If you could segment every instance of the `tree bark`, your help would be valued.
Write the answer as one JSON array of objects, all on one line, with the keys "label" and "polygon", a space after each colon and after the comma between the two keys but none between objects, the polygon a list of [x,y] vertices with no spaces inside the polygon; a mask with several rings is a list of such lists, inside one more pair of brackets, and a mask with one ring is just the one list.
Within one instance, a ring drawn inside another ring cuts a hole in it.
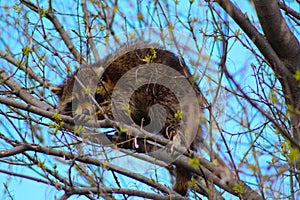
[{"label": "tree bark", "polygon": [[[289,28],[280,11],[279,6],[277,1],[273,0],[253,0],[260,23],[262,27],[266,37],[269,42],[274,50],[285,65],[287,70],[294,75],[300,68],[300,49],[299,42],[295,36]],[[292,80],[287,81],[287,77],[280,73],[276,76],[282,83],[285,98],[288,106],[292,106],[291,123],[292,135],[299,144],[300,142],[300,113],[299,115],[300,107],[300,89],[299,84],[296,79],[292,76]],[[300,161],[296,162],[300,164]]]},{"label": "tree bark", "polygon": [[300,68],[300,53],[299,42],[295,36],[291,31],[286,22],[280,11],[279,6],[277,0],[254,0],[254,5],[261,25],[268,41],[277,54],[282,60],[285,64],[289,71],[295,74],[296,70]]}]

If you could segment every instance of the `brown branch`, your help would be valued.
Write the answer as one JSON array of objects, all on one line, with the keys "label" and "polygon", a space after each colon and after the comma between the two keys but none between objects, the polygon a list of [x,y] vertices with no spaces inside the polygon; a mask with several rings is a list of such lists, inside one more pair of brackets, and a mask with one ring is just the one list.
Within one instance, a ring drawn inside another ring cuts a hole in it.
[{"label": "brown branch", "polygon": [[89,12],[87,7],[86,0],[82,0],[81,3],[83,11],[84,15],[83,13],[84,21],[83,19],[85,26],[85,32],[86,32],[88,36],[88,40],[87,40],[90,45],[92,49],[93,54],[96,62],[100,60],[98,52],[95,44],[92,37],[91,36],[91,28],[89,24],[88,14]]},{"label": "brown branch", "polygon": [[[187,152],[185,147],[177,147],[173,149],[181,154],[187,155],[180,158],[181,159],[176,159],[173,164],[184,168],[202,177],[204,171],[204,177],[212,177],[214,183],[228,192],[232,194],[237,195],[232,188],[237,184],[243,184],[247,193],[256,195],[257,193],[249,188],[243,181],[237,181],[234,175],[229,168],[222,163],[218,163],[222,166],[216,166],[204,158],[192,152],[191,151]],[[119,123],[108,119],[103,120],[98,120],[97,122],[91,121],[86,122],[85,125],[89,126],[106,127],[124,128],[129,130],[132,135],[147,138],[164,145],[168,144],[171,145],[165,149],[167,149],[172,146],[172,142],[166,139],[159,137],[140,129]],[[33,106],[29,106],[15,101],[11,99],[4,98],[0,96],[0,102],[7,105],[10,105],[17,108],[22,109],[53,119],[54,112],[50,111],[46,111],[42,109]],[[158,152],[160,153],[148,154],[151,156],[158,159],[166,162],[170,162],[170,158],[173,156],[165,152]],[[197,168],[193,168],[189,163],[189,158],[194,158],[198,159],[200,164],[204,167],[203,169]],[[29,148],[25,150],[36,150],[39,152],[43,151],[48,154],[58,156],[57,150],[56,152],[54,149],[52,154],[48,152],[42,147],[28,146],[31,148],[25,147]],[[93,142],[100,142],[96,139],[93,141],[93,140],[99,133],[94,134],[90,133],[85,134],[81,134],[80,137],[88,139]],[[70,123],[74,124],[74,119],[68,116],[60,115],[63,120]],[[89,163],[84,158],[77,160],[85,163]],[[75,156],[73,154],[63,155],[67,157],[71,156],[72,160]],[[90,164],[95,164],[93,159]],[[221,181],[226,180],[227,182]],[[103,142],[102,139],[100,141]]]},{"label": "brown branch", "polygon": [[50,109],[52,108],[48,105],[39,100],[34,97],[29,93],[15,81],[12,77],[8,75],[4,69],[0,68],[0,76],[1,84],[4,84],[8,86],[11,90],[12,91],[23,100],[29,104],[29,105],[33,105],[37,107],[46,109]]},{"label": "brown branch", "polygon": [[174,194],[168,195],[163,195],[146,192],[139,190],[130,189],[124,188],[115,188],[102,186],[100,187],[89,187],[75,188],[71,188],[66,190],[67,194],[88,194],[92,193],[102,195],[100,194],[105,194],[109,193],[114,194],[126,194],[130,196],[134,196],[151,199],[166,200],[171,200],[169,199],[175,200],[184,199],[188,200],[188,198],[184,198],[181,196],[179,196]]},{"label": "brown branch", "polygon": [[24,146],[18,146],[14,147],[10,149],[4,150],[0,150],[0,158],[5,157],[7,157],[22,153],[26,151],[28,149]]},{"label": "brown branch", "polygon": [[10,63],[17,67],[23,71],[27,74],[28,74],[30,78],[32,78],[38,82],[42,85],[46,87],[50,87],[48,86],[50,85],[47,80],[45,80],[34,72],[33,72],[31,68],[27,67],[25,67],[22,63],[18,63],[13,57],[6,53],[0,50],[0,57],[1,57]]},{"label": "brown branch", "polygon": [[[66,194],[70,195],[73,194],[88,194],[92,193],[96,194],[107,193],[121,193],[127,194],[133,196],[138,196],[147,198],[160,199],[183,199],[177,195],[172,195],[164,196],[137,190],[133,190],[120,188],[98,188],[94,187],[78,188],[73,188],[75,187],[66,189]],[[33,150],[27,146],[29,145],[21,145],[10,149],[0,151],[0,158],[5,157],[7,157],[21,153],[23,153],[28,150]],[[40,179],[24,175],[6,171],[0,169],[0,173],[4,173],[12,176],[16,176],[21,178],[25,178],[33,181],[45,183],[45,184],[55,186],[55,187],[60,189],[64,188],[63,186],[59,186],[55,183],[53,183]],[[41,151],[46,154],[50,151],[50,149],[46,150]],[[103,163],[102,166],[104,165]],[[132,172],[127,172],[130,173]]]},{"label": "brown branch", "polygon": [[259,20],[264,32],[266,37],[270,44],[278,55],[279,57],[283,59],[285,63],[292,73],[296,73],[296,69],[300,69],[300,53],[299,42],[295,36],[291,31],[288,26],[280,11],[277,1],[273,0],[253,0]]},{"label": "brown branch", "polygon": [[[23,179],[27,179],[33,181],[41,183],[48,185],[51,185],[56,187],[57,188],[63,188],[63,186],[58,183],[57,182],[53,183],[49,181],[46,181],[42,179],[26,175],[13,172],[6,170],[4,170],[0,169],[0,173],[6,174],[10,176],[18,177]],[[0,155],[1,158],[1,154]],[[0,152],[1,153],[1,150]]]},{"label": "brown branch", "polygon": [[84,155],[82,156],[67,152],[59,150],[57,150],[47,147],[43,147],[38,145],[34,145],[23,143],[18,145],[22,147],[17,148],[19,146],[17,146],[9,150],[4,150],[0,151],[0,158],[7,157],[12,154],[8,151],[23,153],[27,151],[31,151],[43,153],[49,155],[60,157],[66,159],[75,160],[84,163],[93,165],[111,170],[121,174],[139,181],[157,189],[160,190],[165,193],[168,194],[170,190],[169,188],[162,185],[153,181],[152,180],[141,175],[120,167],[99,159],[90,158]]},{"label": "brown branch", "polygon": [[[54,13],[54,12],[51,7],[50,7],[45,14],[46,18],[50,20],[54,26],[55,28],[62,38],[62,39],[69,50],[77,61],[81,64],[85,64],[84,58],[81,55],[77,50],[72,42],[72,41],[68,34],[63,27],[63,26],[58,20]],[[27,0],[21,0],[21,3],[37,13],[40,13],[40,9],[41,10],[38,6]]]},{"label": "brown branch", "polygon": [[66,193],[59,198],[57,199],[60,200],[66,200],[71,196],[73,195],[67,194]]},{"label": "brown branch", "polygon": [[242,29],[247,35],[254,43],[259,49],[260,51],[268,61],[275,72],[276,73],[280,74],[288,78],[292,78],[293,80],[293,74],[286,70],[285,66],[281,60],[278,57],[276,53],[262,34],[260,34],[257,30],[251,23],[245,14],[243,14],[241,10],[234,5],[230,0],[216,0],[216,1],[232,18]]},{"label": "brown branch", "polygon": [[[230,0],[215,0],[235,21],[243,30],[258,48],[265,58],[270,64],[270,67],[274,70],[276,77],[280,80],[283,90],[287,104],[293,105],[295,107],[296,103],[293,99],[293,90],[298,88],[298,84],[293,75],[285,66],[267,40],[257,30],[250,22],[248,18],[242,13],[240,9],[235,6]],[[298,148],[300,147],[299,143],[294,140],[289,133],[276,123],[275,122],[276,127],[280,130],[282,134],[292,142],[292,144]],[[256,104],[249,97],[248,101],[253,105]],[[257,106],[258,110],[265,113],[262,109]],[[298,122],[294,122],[292,126],[297,126]],[[268,115],[265,116],[268,117]]]},{"label": "brown branch", "polygon": [[294,17],[299,20],[300,20],[300,13],[296,11],[290,7],[286,5],[286,4],[282,2],[278,2],[279,7],[283,10],[288,14]]},{"label": "brown branch", "polygon": [[[53,109],[51,109],[48,111],[46,111],[46,106],[45,109],[41,109],[41,108],[35,106],[22,103],[14,100],[10,98],[7,98],[0,96],[0,101],[1,103],[6,105],[9,106],[34,113],[48,118],[51,119],[53,119],[53,116],[56,112],[53,111]],[[61,116],[64,121],[71,124],[74,124],[74,120],[72,117],[61,115],[63,116]]]}]

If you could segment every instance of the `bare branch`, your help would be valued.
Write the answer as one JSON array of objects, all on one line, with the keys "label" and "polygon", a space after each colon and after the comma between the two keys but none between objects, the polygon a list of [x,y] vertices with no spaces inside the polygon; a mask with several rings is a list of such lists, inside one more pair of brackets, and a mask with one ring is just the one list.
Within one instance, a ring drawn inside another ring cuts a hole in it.
[{"label": "bare branch", "polygon": [[300,53],[299,42],[291,31],[281,13],[277,1],[273,0],[253,0],[258,17],[268,41],[275,51],[279,56],[279,57],[283,59],[285,63],[292,73],[296,73],[296,69],[300,69]]},{"label": "bare branch", "polygon": [[300,13],[296,11],[290,7],[288,7],[285,3],[281,2],[278,2],[280,8],[286,12],[288,14],[289,14],[299,20],[300,20]]},{"label": "bare branch", "polygon": [[81,3],[82,1],[82,7],[84,14],[84,18],[85,30],[88,36],[88,42],[90,45],[92,49],[93,54],[95,58],[95,60],[96,62],[100,60],[99,56],[98,51],[92,37],[91,36],[91,28],[89,22],[89,18],[88,16],[89,12],[87,7],[86,0],[82,0]]},{"label": "bare branch", "polygon": [[[48,185],[51,185],[56,187],[57,188],[62,188],[62,185],[57,184],[59,183],[54,183],[56,184],[49,182],[51,181],[46,181],[42,179],[26,175],[12,172],[7,170],[8,171],[0,169],[0,173],[6,174],[8,175],[17,177],[26,179],[41,183]],[[1,150],[0,152],[0,158],[1,156]]]},{"label": "bare branch", "polygon": [[104,187],[90,187],[84,188],[86,187],[78,188],[73,188],[67,189],[67,193],[74,194],[88,194],[92,193],[101,195],[102,194],[112,193],[113,194],[126,194],[130,196],[134,196],[152,199],[165,200],[175,199],[174,200],[184,199],[188,200],[188,198],[186,198],[173,194],[175,195],[162,195],[146,192],[142,192],[144,191],[130,189],[124,188],[116,188],[106,187],[102,186]]},{"label": "bare branch", "polygon": [[257,30],[251,23],[244,13],[243,15],[241,10],[234,5],[230,0],[217,0],[216,2],[231,16],[242,29],[255,44],[259,49],[265,57],[271,64],[271,67],[273,67],[274,71],[283,75],[287,77],[292,78],[292,74],[287,71],[284,65],[266,39]]},{"label": "bare branch", "polygon": [[34,72],[33,72],[31,68],[25,67],[22,63],[18,63],[13,57],[6,53],[2,51],[0,51],[0,57],[1,57],[6,60],[10,63],[24,71],[27,74],[32,78],[39,82],[42,85],[46,87],[49,87],[50,84],[49,83],[47,80],[45,80]]},{"label": "bare branch", "polygon": [[0,151],[0,158],[5,157],[7,157],[18,154],[25,152],[28,149],[24,146],[17,146],[15,147],[11,148],[13,149],[1,150]]},{"label": "bare branch", "polygon": [[[232,188],[237,184],[241,184],[245,185],[246,193],[253,194],[257,193],[249,188],[246,184],[241,181],[237,181],[237,179],[230,169],[222,163],[218,163],[221,165],[219,167],[215,167],[212,163],[198,155],[191,152],[186,152],[186,147],[176,147],[176,151],[183,153],[189,157],[185,157],[185,156],[175,160],[174,164],[197,174],[200,176],[208,177],[212,177],[215,184],[227,191],[233,194],[237,194]],[[85,123],[91,125],[96,125],[100,127],[122,127],[128,129],[133,134],[138,136],[145,137],[162,144],[166,144],[171,143],[169,140],[162,138],[156,136],[143,130],[138,129],[127,125],[121,124],[112,120],[104,119],[106,120],[98,120],[97,123],[92,121]],[[54,113],[49,111],[44,111],[41,109],[31,106],[26,106],[18,102],[14,102],[13,100],[7,99],[0,97],[0,102],[6,104],[10,104],[21,109],[25,109],[31,112],[38,114],[45,114],[45,116],[51,119]],[[152,154],[150,155],[162,161],[168,161],[170,158],[170,154],[165,152],[161,152]],[[198,159],[201,165],[206,169],[194,168],[189,164],[189,158],[194,158]],[[61,118],[69,122],[74,122],[72,118],[68,116],[61,115]],[[83,138],[87,137],[91,140],[96,136],[88,132],[88,134],[82,136]],[[25,150],[36,150],[39,152],[40,148],[34,149],[29,148]],[[50,154],[51,155],[57,155],[57,153]],[[222,179],[228,181],[226,182],[222,181]],[[78,161],[86,162],[82,160]],[[218,173],[218,176],[214,175]]]},{"label": "bare branch", "polygon": [[48,105],[39,100],[34,97],[29,93],[15,81],[12,77],[8,75],[4,69],[0,68],[0,74],[1,84],[4,84],[8,86],[11,90],[12,91],[23,100],[29,104],[30,105],[36,105],[34,106],[41,108],[50,109],[52,108]]},{"label": "bare branch", "polygon": [[[50,7],[49,9],[46,13],[46,18],[50,20],[54,26],[55,28],[59,33],[67,47],[77,61],[81,64],[85,64],[84,58],[81,55],[76,49],[76,48],[72,42],[72,41],[68,34],[64,29],[62,24],[60,23],[55,15],[53,10]],[[40,8],[31,2],[26,0],[21,0],[21,3],[37,13],[40,13]]]},{"label": "bare branch", "polygon": [[[19,152],[21,149],[23,152],[27,151],[31,151],[43,153],[49,155],[60,157],[66,159],[75,160],[84,163],[102,167],[119,173],[126,176],[133,178],[141,182],[160,190],[165,193],[169,193],[170,189],[164,186],[153,181],[152,180],[141,175],[123,168],[101,160],[93,158],[90,158],[84,155],[83,156],[72,154],[74,153],[57,150],[56,150],[52,148],[39,146],[40,145],[32,145],[23,143],[19,145],[23,147],[18,148]],[[5,154],[5,152],[1,153],[1,157],[5,157],[9,156],[9,154]]]}]

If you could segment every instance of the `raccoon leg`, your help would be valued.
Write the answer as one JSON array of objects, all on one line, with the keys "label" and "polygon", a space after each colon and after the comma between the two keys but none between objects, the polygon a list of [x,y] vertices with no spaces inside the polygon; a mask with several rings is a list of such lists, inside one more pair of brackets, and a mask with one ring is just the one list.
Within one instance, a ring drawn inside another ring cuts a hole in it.
[{"label": "raccoon leg", "polygon": [[189,186],[189,182],[191,179],[191,173],[186,170],[186,169],[178,167],[176,167],[176,181],[174,187],[173,185],[173,190],[182,195],[182,196],[186,196],[188,191]]}]

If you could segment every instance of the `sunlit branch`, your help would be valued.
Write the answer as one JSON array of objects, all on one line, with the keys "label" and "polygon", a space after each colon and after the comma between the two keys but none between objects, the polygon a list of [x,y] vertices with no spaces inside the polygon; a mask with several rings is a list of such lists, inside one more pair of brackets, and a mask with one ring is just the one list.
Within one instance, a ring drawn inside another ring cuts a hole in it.
[{"label": "sunlit branch", "polygon": [[[45,14],[46,18],[50,20],[53,24],[55,28],[59,33],[67,47],[74,57],[80,64],[82,63],[84,64],[85,62],[83,58],[77,50],[72,41],[69,35],[64,29],[62,24],[60,23],[55,15],[54,10],[53,10],[50,8]],[[25,5],[29,8],[37,13],[40,13],[41,8],[29,1],[25,0],[21,0],[21,3]]]}]

